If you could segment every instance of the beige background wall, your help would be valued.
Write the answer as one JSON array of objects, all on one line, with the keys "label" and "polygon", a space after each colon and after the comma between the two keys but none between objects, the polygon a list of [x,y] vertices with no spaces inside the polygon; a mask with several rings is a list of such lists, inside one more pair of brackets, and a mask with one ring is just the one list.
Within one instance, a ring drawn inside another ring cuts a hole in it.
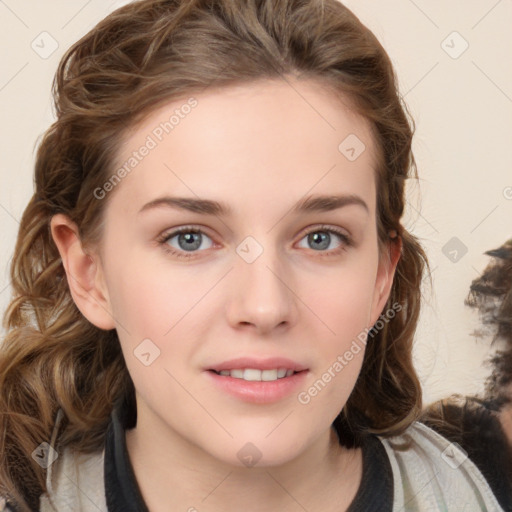
[{"label": "beige background wall", "polygon": [[[426,402],[454,392],[471,393],[480,391],[488,371],[481,363],[490,352],[488,339],[474,335],[478,328],[478,316],[463,304],[470,282],[481,273],[489,259],[482,252],[497,247],[512,235],[512,68],[510,56],[512,45],[512,2],[508,0],[379,0],[347,0],[346,5],[373,30],[389,53],[396,67],[402,92],[416,121],[417,127],[414,149],[421,181],[410,188],[406,225],[423,241],[431,261],[433,290],[425,288],[426,304],[421,318],[414,356],[424,386]],[[20,217],[32,191],[32,176],[36,141],[51,122],[50,85],[60,57],[69,46],[114,8],[126,3],[97,0],[1,0],[0,5],[0,42],[2,50],[0,73],[0,184],[0,311],[5,311],[10,293],[8,270]]]}]

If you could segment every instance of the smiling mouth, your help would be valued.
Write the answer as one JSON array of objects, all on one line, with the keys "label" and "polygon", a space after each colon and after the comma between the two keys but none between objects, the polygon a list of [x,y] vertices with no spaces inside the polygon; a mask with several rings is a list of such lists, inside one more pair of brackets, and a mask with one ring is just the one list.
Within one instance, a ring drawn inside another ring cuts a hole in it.
[{"label": "smiling mouth", "polygon": [[215,371],[217,370],[209,370],[220,376],[230,377],[241,380],[257,382],[269,382],[283,379],[291,376],[297,373],[302,373],[291,369],[281,368],[266,370],[262,370],[250,368],[243,369],[238,369]]}]

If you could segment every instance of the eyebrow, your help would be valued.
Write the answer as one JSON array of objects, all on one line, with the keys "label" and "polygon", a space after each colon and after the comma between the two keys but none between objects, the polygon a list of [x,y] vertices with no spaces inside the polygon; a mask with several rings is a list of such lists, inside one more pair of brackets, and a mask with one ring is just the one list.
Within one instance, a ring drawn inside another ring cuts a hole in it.
[{"label": "eyebrow", "polygon": [[[207,215],[224,216],[228,216],[232,214],[232,209],[224,203],[206,199],[164,196],[153,200],[147,203],[139,210],[138,214],[152,209],[164,207],[184,210]],[[330,211],[350,205],[358,205],[362,207],[369,213],[369,208],[365,201],[359,196],[352,194],[347,195],[323,195],[309,196],[299,201],[292,209],[292,213],[323,212]]]}]

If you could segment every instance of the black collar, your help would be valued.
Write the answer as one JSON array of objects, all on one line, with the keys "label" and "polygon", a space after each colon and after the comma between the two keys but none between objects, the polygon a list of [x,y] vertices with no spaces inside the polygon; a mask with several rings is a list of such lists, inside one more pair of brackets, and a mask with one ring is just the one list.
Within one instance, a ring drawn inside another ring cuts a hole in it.
[{"label": "black collar", "polygon": [[106,503],[109,512],[149,512],[140,492],[128,454],[126,446],[125,430],[136,425],[136,408],[133,403],[123,400],[117,402],[112,410],[111,419],[107,432],[105,442],[104,476]]},{"label": "black collar", "polygon": [[[132,428],[136,425],[136,405],[131,401],[117,401],[112,411],[110,423],[106,434],[105,445],[104,477],[106,501],[109,512],[149,512],[140,492],[127,451],[126,445],[125,430]],[[377,437],[373,435],[366,435],[362,444],[363,456],[363,469],[362,482],[354,499],[347,512],[391,512],[393,504],[393,478],[391,466],[384,447]]]}]

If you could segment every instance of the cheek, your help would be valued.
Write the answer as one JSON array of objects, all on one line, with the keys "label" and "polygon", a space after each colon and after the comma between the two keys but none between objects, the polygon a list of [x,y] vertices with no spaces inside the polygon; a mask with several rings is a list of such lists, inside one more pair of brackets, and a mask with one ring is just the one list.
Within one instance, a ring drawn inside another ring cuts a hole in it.
[{"label": "cheek", "polygon": [[123,324],[132,335],[147,337],[154,336],[160,339],[181,320],[191,316],[195,307],[211,286],[209,279],[203,279],[192,270],[183,267],[169,270],[169,266],[164,268],[146,263],[142,257],[138,258],[133,254],[131,258],[119,262],[110,274],[109,292],[113,313],[116,320]]},{"label": "cheek", "polygon": [[[112,276],[112,292],[111,301],[117,325],[117,330],[127,367],[138,390],[146,397],[155,392],[160,397],[163,388],[167,393],[179,392],[179,386],[172,386],[173,381],[164,370],[168,369],[183,383],[187,377],[178,361],[189,361],[195,350],[195,344],[183,342],[189,339],[200,339],[204,337],[205,323],[204,315],[211,313],[202,307],[201,300],[211,286],[210,280],[201,279],[182,269],[163,275],[159,269],[145,267],[144,271],[133,271],[132,262],[124,261],[124,268],[119,268]],[[145,366],[143,359],[145,353],[149,353],[149,365]]]},{"label": "cheek", "polygon": [[328,287],[324,287],[323,293],[315,292],[314,300],[315,310],[322,321],[316,328],[316,333],[324,333],[316,336],[316,350],[321,359],[321,363],[304,391],[302,403],[308,403],[316,409],[316,414],[325,414],[325,411],[330,411],[331,416],[328,420],[333,421],[348,399],[355,385],[363,363],[366,346],[366,335],[368,331],[373,287],[370,279],[352,273],[345,275],[343,280],[331,280]]},{"label": "cheek", "polygon": [[306,302],[313,312],[339,337],[344,339],[355,335],[362,329],[369,327],[371,307],[374,293],[375,281],[375,272],[372,266],[353,267],[347,267],[310,279],[304,283],[304,297],[308,297]]}]

